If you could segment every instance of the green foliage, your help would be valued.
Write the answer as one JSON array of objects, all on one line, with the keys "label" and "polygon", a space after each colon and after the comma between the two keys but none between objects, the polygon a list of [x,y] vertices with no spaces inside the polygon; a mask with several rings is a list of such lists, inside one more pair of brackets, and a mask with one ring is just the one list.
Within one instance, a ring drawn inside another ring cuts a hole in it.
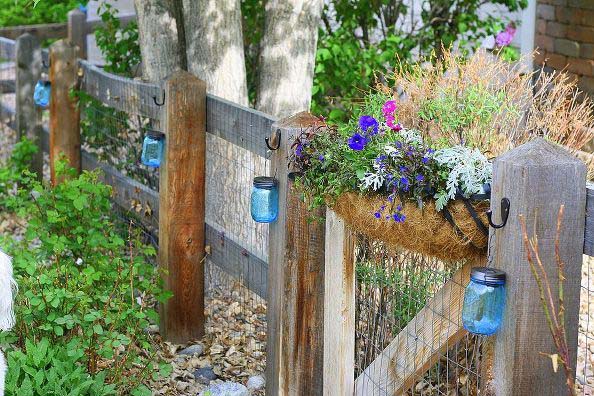
[{"label": "green foliage", "polygon": [[[154,248],[142,244],[138,235],[127,227],[119,227],[111,218],[111,188],[99,182],[97,172],[85,172],[79,176],[61,159],[55,170],[64,181],[51,189],[30,178],[21,180],[11,206],[28,224],[23,241],[7,240],[8,251],[12,253],[15,278],[20,288],[16,301],[17,322],[12,332],[1,334],[4,339],[15,343],[20,349],[9,352],[9,359],[22,361],[36,359],[22,368],[51,363],[66,351],[71,360],[64,360],[65,366],[57,368],[80,374],[77,378],[61,378],[76,389],[92,380],[118,384],[117,394],[147,394],[143,384],[158,366],[151,360],[154,356],[150,335],[143,331],[149,324],[158,322],[156,303],[167,299],[171,294],[163,290],[159,270],[147,261],[156,254]],[[45,378],[28,378],[35,373],[31,370],[12,374],[14,383],[25,384],[34,380],[44,389],[54,389],[56,375],[48,371]],[[49,343],[46,359],[41,363],[32,347],[42,341]],[[113,394],[113,388],[92,385],[94,390],[105,393],[80,393],[85,394]],[[35,395],[53,394],[34,391]],[[74,365],[83,369],[74,370]]]},{"label": "green foliage", "polygon": [[[401,0],[334,0],[325,5],[323,16],[323,26],[320,30],[316,60],[316,75],[314,81],[312,111],[316,114],[322,114],[332,121],[345,121],[347,112],[361,96],[375,81],[374,70],[388,70],[397,58],[402,62],[421,59],[434,55],[440,58],[442,47],[447,48],[455,44],[461,49],[472,50],[479,46],[484,37],[498,32],[504,28],[506,22],[492,15],[477,12],[480,6],[488,3],[502,6],[511,12],[527,6],[527,0],[415,0],[408,2]],[[421,9],[420,22],[411,28],[408,22],[410,9]],[[505,50],[506,57],[510,50]]]},{"label": "green foliage", "polygon": [[0,209],[13,209],[19,206],[24,199],[26,194],[23,189],[17,189],[18,185],[27,184],[31,182],[33,175],[25,171],[30,163],[33,155],[38,151],[38,147],[27,139],[23,138],[24,139],[14,145],[13,150],[7,164],[4,166],[0,167]]},{"label": "green foliage", "polygon": [[95,31],[96,42],[105,59],[105,70],[108,72],[129,77],[136,76],[141,59],[138,32],[138,27],[136,22],[131,22],[123,28],[117,16],[117,11],[114,6],[105,2],[101,2],[98,12],[104,24]]},{"label": "green foliage", "polygon": [[86,5],[88,0],[27,0],[0,0],[0,26],[6,27],[10,26],[62,22],[66,22],[68,12],[76,8],[81,4]]},{"label": "green foliage", "polygon": [[47,395],[64,396],[101,396],[116,395],[116,386],[105,384],[105,372],[101,373],[96,376],[89,375],[84,366],[79,363],[83,358],[83,353],[74,342],[65,345],[55,346],[47,337],[35,342],[30,339],[26,340],[25,352],[19,350],[11,351],[8,355],[8,363],[9,369],[6,382],[6,396],[43,396]]}]

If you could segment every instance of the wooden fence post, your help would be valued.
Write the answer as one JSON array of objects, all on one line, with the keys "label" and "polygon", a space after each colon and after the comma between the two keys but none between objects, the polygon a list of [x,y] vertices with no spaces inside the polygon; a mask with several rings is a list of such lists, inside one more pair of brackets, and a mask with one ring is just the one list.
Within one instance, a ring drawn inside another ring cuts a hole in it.
[{"label": "wooden fence post", "polygon": [[342,395],[350,395],[354,394],[355,344],[355,271],[354,240],[352,234],[343,221],[333,211],[328,210],[326,216],[325,278],[324,319],[324,375],[323,394],[327,396]]},{"label": "wooden fence post", "polygon": [[19,141],[24,137],[28,138],[38,146],[38,151],[34,156],[30,165],[30,170],[36,173],[40,181],[43,176],[43,151],[41,147],[42,117],[42,110],[36,106],[33,99],[35,86],[40,77],[42,64],[41,51],[39,41],[33,36],[29,34],[25,34],[16,39],[16,117],[16,126],[17,138]]},{"label": "wooden fence post", "polygon": [[79,9],[75,9],[68,12],[68,40],[79,48],[79,57],[83,59],[87,59],[87,15]]},{"label": "wooden fence post", "polygon": [[204,335],[204,268],[205,246],[205,164],[206,142],[206,84],[188,72],[180,71],[172,75],[165,83],[166,110],[165,123],[165,152],[164,161],[160,167],[159,216],[159,264],[165,271],[166,288],[173,292],[173,297],[161,306],[161,330],[166,340],[177,343],[185,343],[193,339],[198,339]]},{"label": "wooden fence post", "polygon": [[78,67],[78,52],[77,47],[65,40],[60,40],[50,46],[50,73],[51,89],[50,112],[50,161],[51,179],[53,186],[57,182],[55,171],[55,162],[62,152],[69,161],[70,166],[81,172],[81,158],[80,115],[77,98],[72,94],[72,90],[76,87]]},{"label": "wooden fence post", "polygon": [[499,223],[501,198],[508,197],[511,203],[509,219],[504,228],[495,231],[495,243],[492,247],[493,267],[504,270],[507,274],[507,301],[503,325],[490,346],[483,361],[486,395],[527,395],[550,396],[566,394],[565,376],[562,367],[555,374],[550,357],[541,355],[557,353],[543,310],[537,285],[527,261],[518,215],[524,215],[530,237],[538,235],[540,255],[550,280],[553,299],[558,303],[558,276],[555,258],[555,243],[557,216],[561,204],[565,205],[559,249],[561,257],[565,263],[564,300],[566,326],[571,368],[575,372],[576,362],[581,272],[584,237],[586,191],[586,170],[584,164],[560,147],[539,138],[516,148],[496,159],[494,165],[491,206],[494,212],[494,221]]},{"label": "wooden fence post", "polygon": [[[280,148],[273,152],[271,168],[276,171],[279,184],[279,213],[278,220],[270,225],[269,250],[268,301],[267,317],[268,331],[267,354],[267,384],[266,395],[321,395],[323,385],[323,320],[325,224],[323,220],[310,221],[312,216],[294,188],[288,174],[288,157],[295,137],[299,135],[300,131],[314,124],[318,120],[308,113],[303,112],[274,124],[272,128],[272,137],[280,130],[280,142],[272,141],[272,145],[280,143]],[[325,211],[321,209],[316,213],[323,216]]]}]

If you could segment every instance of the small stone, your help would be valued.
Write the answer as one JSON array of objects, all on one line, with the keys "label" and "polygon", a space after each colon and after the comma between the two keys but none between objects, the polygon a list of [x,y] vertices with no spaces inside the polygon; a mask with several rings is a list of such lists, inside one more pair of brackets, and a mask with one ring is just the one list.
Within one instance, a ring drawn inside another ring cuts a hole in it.
[{"label": "small stone", "polygon": [[191,345],[182,350],[178,352],[178,355],[186,355],[190,356],[201,355],[204,351],[204,346],[200,344],[194,344],[196,345]]},{"label": "small stone", "polygon": [[195,380],[202,384],[208,385],[211,381],[215,380],[218,378],[211,367],[206,367],[202,368],[199,368],[193,372]]},{"label": "small stone", "polygon": [[159,327],[160,326],[152,324],[154,325],[149,325],[148,327],[144,329],[145,333],[153,335],[159,333]]},{"label": "small stone", "polygon": [[189,383],[181,381],[178,381],[176,385],[176,387],[179,391],[183,392],[189,387]]},{"label": "small stone", "polygon": [[257,390],[263,389],[265,386],[265,379],[264,377],[260,375],[255,375],[257,376],[252,376],[248,378],[247,384],[247,388],[252,391]]},{"label": "small stone", "polygon": [[238,383],[232,382],[223,382],[225,383],[215,384],[211,385],[199,394],[199,396],[249,396],[249,390],[243,385]]}]

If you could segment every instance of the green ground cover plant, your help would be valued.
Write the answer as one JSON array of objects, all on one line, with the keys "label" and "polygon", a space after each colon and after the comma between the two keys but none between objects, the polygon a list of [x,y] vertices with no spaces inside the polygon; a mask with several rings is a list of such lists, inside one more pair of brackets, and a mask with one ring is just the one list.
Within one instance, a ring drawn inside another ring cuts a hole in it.
[{"label": "green ground cover plant", "polygon": [[81,5],[86,5],[89,0],[45,0],[41,1],[23,0],[0,0],[0,26],[4,27],[11,26],[49,23],[66,22],[67,18],[67,13]]},{"label": "green ground cover plant", "polygon": [[[144,385],[152,377],[168,371],[168,366],[159,363],[155,356],[155,339],[144,330],[152,323],[158,323],[157,304],[171,295],[163,290],[159,270],[149,262],[155,251],[152,246],[143,245],[131,227],[117,223],[111,216],[111,187],[100,183],[98,172],[84,172],[79,176],[61,159],[56,171],[64,181],[52,188],[37,181],[35,176],[23,168],[36,147],[23,140],[16,147],[8,164],[0,169],[0,204],[3,210],[13,211],[26,226],[24,237],[19,240],[6,235],[0,242],[0,246],[13,256],[14,275],[20,289],[15,302],[16,324],[12,332],[2,333],[2,341],[8,344],[6,351],[9,364],[7,395],[83,394],[88,395],[148,395],[151,391]],[[53,393],[53,389],[63,389],[63,393]]]}]

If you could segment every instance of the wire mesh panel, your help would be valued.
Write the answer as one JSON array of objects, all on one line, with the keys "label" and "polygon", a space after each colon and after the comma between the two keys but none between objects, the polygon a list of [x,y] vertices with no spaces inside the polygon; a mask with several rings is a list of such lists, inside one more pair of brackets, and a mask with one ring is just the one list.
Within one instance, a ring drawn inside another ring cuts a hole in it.
[{"label": "wire mesh panel", "polygon": [[[411,395],[477,395],[480,381],[480,370],[481,338],[470,335],[464,336],[460,341],[449,344],[444,334],[455,334],[461,325],[443,313],[455,311],[447,308],[452,305],[460,307],[460,300],[465,284],[457,283],[454,274],[463,264],[447,265],[437,260],[409,251],[394,251],[379,243],[358,234],[356,252],[356,320],[355,373],[357,394],[391,395],[405,393]],[[456,293],[439,293],[449,280],[450,290],[456,289]],[[430,337],[418,337],[419,334],[430,334]]]},{"label": "wire mesh panel", "polygon": [[15,65],[14,61],[16,48],[14,41],[3,38],[0,38],[0,148],[0,163],[6,160],[6,157],[10,154],[12,146],[15,142],[16,135],[14,130],[10,126],[14,127],[15,94],[14,96],[15,84]]},{"label": "wire mesh panel", "polygon": [[594,290],[594,258],[588,256],[584,256],[582,268],[582,277],[580,297],[580,310],[578,340],[578,345],[576,375],[576,385],[579,395],[594,395]]},{"label": "wire mesh panel", "polygon": [[[234,378],[262,373],[265,368],[266,314],[266,285],[267,273],[268,225],[253,222],[250,213],[250,199],[253,177],[261,175],[266,175],[269,171],[268,161],[256,154],[209,133],[207,137],[206,204],[207,242],[210,253],[207,263],[207,313],[209,320],[207,324],[207,337],[211,337],[214,352],[227,356],[222,360],[229,364],[219,368],[223,377]],[[239,141],[256,143],[256,128],[250,131],[237,131]]]}]

